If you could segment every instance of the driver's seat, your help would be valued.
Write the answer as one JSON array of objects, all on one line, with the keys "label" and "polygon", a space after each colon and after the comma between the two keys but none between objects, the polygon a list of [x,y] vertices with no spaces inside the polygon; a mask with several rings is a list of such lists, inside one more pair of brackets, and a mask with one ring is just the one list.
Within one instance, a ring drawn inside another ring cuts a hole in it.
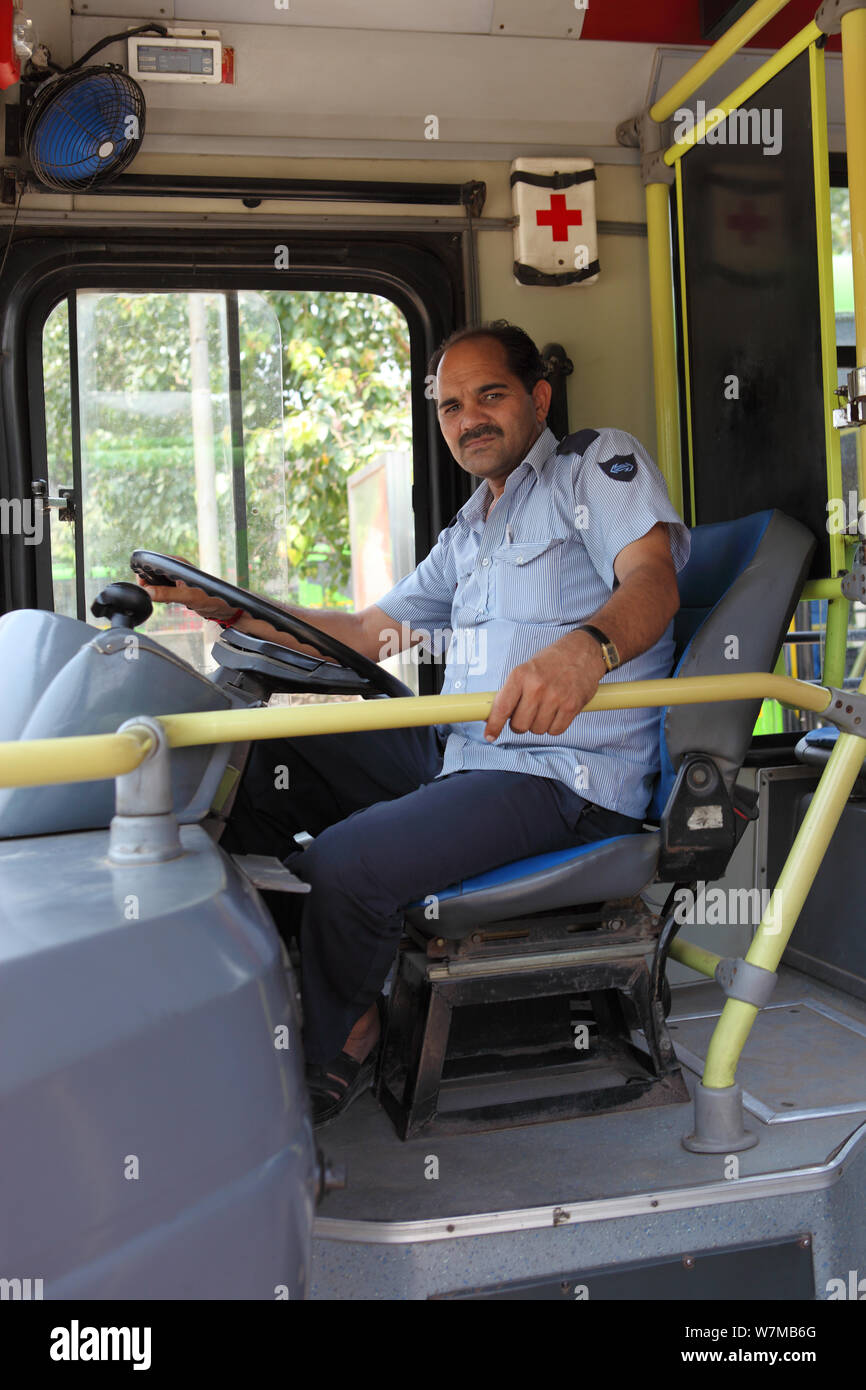
[{"label": "driver's seat", "polygon": [[[447,887],[406,912],[407,930],[415,948],[400,955],[380,1073],[379,1095],[405,1139],[432,1121],[447,1129],[487,1128],[610,1108],[687,1099],[663,1020],[663,971],[655,970],[651,990],[649,964],[662,925],[638,896],[653,880],[676,884],[720,877],[753,809],[735,783],[761,706],[758,700],[668,707],[660,713],[661,766],[646,831],[525,859]],[[735,521],[695,527],[689,560],[678,578],[681,606],[674,620],[675,677],[772,670],[808,573],[815,540],[805,526],[778,511],[763,511]],[[585,1086],[589,1059],[568,1058],[569,1003],[589,998],[580,1016],[595,1023],[593,1047],[610,1075],[603,1086]],[[487,1076],[515,1074],[514,1084],[482,1085],[478,1051],[487,1053]],[[638,1060],[628,1034],[640,1028],[651,1055]],[[532,1053],[549,1055],[546,1068],[526,1064]],[[499,1028],[484,1004],[501,1006]],[[515,1039],[521,1026],[528,1041],[522,1053]]]}]

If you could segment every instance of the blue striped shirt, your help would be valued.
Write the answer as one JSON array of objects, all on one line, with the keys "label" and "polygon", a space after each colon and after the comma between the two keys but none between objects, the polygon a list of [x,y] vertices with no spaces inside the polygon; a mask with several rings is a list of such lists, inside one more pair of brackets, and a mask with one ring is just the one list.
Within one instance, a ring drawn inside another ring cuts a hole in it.
[{"label": "blue striped shirt", "polygon": [[[615,582],[613,564],[621,549],[646,535],[659,520],[667,523],[675,569],[681,570],[689,556],[690,534],[670,501],[662,474],[636,438],[617,429],[584,430],[560,444],[547,428],[508,478],[502,495],[486,516],[492,494],[486,482],[479,486],[418,567],[376,603],[388,616],[441,646],[443,630],[449,635],[443,693],[468,693],[500,689],[510,671],[591,617],[610,598]],[[485,742],[482,722],[449,726],[441,775],[469,769],[499,769],[556,778],[600,806],[637,818],[645,814],[660,759],[657,709],[580,713],[562,735],[515,734],[507,723],[495,743]],[[673,624],[651,648],[604,676],[604,683],[669,676],[673,661]]]}]

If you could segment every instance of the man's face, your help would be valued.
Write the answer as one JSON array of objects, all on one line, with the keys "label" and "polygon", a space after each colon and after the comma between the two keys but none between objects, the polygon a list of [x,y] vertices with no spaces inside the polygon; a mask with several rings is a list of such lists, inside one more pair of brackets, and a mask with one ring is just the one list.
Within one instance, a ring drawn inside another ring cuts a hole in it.
[{"label": "man's face", "polygon": [[544,428],[551,392],[549,382],[538,382],[531,395],[508,367],[505,349],[496,339],[483,337],[458,343],[446,352],[440,363],[437,375],[437,411],[442,432],[454,458],[466,471],[501,488],[510,473],[518,466]]}]

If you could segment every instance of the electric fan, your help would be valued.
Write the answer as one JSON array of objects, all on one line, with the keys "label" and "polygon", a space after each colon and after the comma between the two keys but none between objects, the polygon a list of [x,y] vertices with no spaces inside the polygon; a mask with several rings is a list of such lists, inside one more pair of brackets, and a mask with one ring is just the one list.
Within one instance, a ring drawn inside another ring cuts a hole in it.
[{"label": "electric fan", "polygon": [[23,147],[41,184],[59,191],[81,191],[111,181],[129,165],[142,144],[145,122],[145,101],[140,85],[114,64],[67,71],[42,81],[37,89],[24,128]]}]

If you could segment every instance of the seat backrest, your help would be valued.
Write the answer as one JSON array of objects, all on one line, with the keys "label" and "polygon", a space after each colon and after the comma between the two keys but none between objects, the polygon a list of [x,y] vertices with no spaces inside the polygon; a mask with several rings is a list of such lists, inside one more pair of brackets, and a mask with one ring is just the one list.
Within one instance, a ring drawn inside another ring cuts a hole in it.
[{"label": "seat backrest", "polygon": [[[681,607],[674,620],[675,656],[674,677],[772,671],[806,580],[816,542],[812,533],[799,522],[777,510],[766,510],[729,522],[702,525],[692,529],[690,558],[678,577]],[[709,754],[715,760],[729,790],[733,786],[751,740],[761,700],[670,706],[661,711],[660,730],[661,771],[650,812],[659,816],[669,796],[683,755],[694,751]]]}]

